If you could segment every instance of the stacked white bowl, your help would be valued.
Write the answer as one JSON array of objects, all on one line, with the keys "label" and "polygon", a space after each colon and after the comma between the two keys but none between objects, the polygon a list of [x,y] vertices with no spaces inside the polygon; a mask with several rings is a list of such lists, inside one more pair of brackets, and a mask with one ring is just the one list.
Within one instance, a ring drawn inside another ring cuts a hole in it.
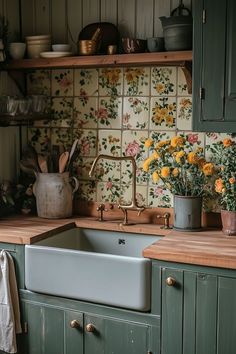
[{"label": "stacked white bowl", "polygon": [[27,36],[26,38],[27,52],[28,58],[39,58],[41,52],[46,52],[51,50],[51,35],[39,35],[35,36]]}]

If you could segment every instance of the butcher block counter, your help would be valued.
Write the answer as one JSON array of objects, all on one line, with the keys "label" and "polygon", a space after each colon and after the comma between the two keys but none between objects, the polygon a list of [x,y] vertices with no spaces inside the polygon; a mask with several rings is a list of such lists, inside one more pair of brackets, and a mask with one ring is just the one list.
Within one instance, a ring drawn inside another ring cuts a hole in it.
[{"label": "butcher block counter", "polygon": [[143,252],[144,257],[158,260],[207,266],[225,268],[236,269],[236,237],[225,237],[220,229],[205,229],[200,232],[183,232],[171,230],[163,230],[158,224],[137,224],[125,226],[121,224],[119,220],[100,222],[95,217],[76,217],[68,219],[52,220],[54,219],[44,219],[36,217],[31,217],[15,216],[0,220],[0,242],[18,244],[32,244],[38,241],[46,238],[56,233],[61,232],[74,227],[91,228],[103,230],[130,232],[155,235],[164,237],[160,240],[146,248]]}]

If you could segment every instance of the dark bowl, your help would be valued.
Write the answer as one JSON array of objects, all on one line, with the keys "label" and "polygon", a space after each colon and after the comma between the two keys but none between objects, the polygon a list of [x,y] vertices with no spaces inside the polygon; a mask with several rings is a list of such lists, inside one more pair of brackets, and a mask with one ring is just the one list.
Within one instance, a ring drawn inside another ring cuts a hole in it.
[{"label": "dark bowl", "polygon": [[122,38],[122,45],[124,53],[130,54],[131,53],[142,53],[146,51],[147,46],[147,42],[146,40],[129,38]]}]

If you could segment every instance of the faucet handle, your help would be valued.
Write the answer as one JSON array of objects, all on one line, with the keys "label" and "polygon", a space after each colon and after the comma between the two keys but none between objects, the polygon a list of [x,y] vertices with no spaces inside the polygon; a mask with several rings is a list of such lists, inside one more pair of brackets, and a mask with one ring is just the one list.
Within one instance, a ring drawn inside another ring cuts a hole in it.
[{"label": "faucet handle", "polygon": [[107,211],[108,211],[105,206],[106,205],[102,203],[100,204],[99,205],[96,209],[99,213],[100,211],[99,221],[104,221],[103,217],[103,213]]},{"label": "faucet handle", "polygon": [[170,217],[170,213],[168,212],[167,212],[162,215],[157,215],[157,218],[160,219],[164,219],[164,225],[160,227],[162,228],[160,229],[170,229],[173,227],[170,227],[169,222]]}]

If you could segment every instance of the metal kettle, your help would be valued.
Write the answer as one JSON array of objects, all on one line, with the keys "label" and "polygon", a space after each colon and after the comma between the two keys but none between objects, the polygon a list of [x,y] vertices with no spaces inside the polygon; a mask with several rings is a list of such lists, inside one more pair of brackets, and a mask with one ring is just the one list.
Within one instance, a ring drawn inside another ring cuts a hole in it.
[{"label": "metal kettle", "polygon": [[192,48],[192,33],[193,21],[191,11],[183,5],[182,0],[179,6],[172,11],[170,17],[161,16],[159,18],[162,24],[165,44],[165,48],[167,51],[176,50],[187,50]]}]

